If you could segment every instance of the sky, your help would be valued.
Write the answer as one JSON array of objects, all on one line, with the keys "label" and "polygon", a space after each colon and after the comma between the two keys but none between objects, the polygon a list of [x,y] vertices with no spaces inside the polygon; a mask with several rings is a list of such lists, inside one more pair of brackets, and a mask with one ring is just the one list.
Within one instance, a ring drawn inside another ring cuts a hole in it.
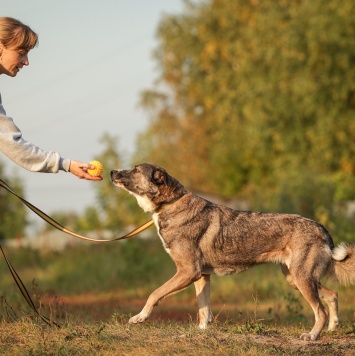
[{"label": "sky", "polygon": [[[152,51],[157,46],[156,29],[163,15],[180,13],[184,8],[183,0],[30,0],[2,0],[0,16],[7,16],[19,19],[39,34],[39,46],[29,53],[29,66],[24,68],[13,78],[4,75],[0,75],[0,91],[4,108],[21,130],[24,138],[45,150],[59,152],[63,157],[85,162],[95,159],[105,148],[99,141],[105,131],[118,138],[118,151],[126,153],[127,158],[133,152],[137,134],[145,129],[148,123],[148,115],[138,106],[140,93],[151,87],[158,75],[156,64],[152,58]],[[19,176],[25,189],[25,198],[48,214],[55,211],[74,211],[80,214],[87,207],[96,204],[94,185],[100,182],[79,180],[71,174],[63,172],[56,174],[33,173],[17,166],[0,153],[0,161],[5,164],[6,175]],[[109,170],[123,167],[104,167]]]}]

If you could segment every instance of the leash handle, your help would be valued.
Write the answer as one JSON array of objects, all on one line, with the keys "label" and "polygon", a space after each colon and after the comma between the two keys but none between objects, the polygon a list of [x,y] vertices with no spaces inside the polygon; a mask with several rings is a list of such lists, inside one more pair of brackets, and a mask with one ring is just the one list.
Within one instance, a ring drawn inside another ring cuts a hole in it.
[{"label": "leash handle", "polygon": [[0,178],[0,186],[8,191],[15,196],[30,209],[48,223],[57,229],[63,232],[78,238],[89,241],[94,242],[101,242],[99,243],[116,241],[128,238],[134,236],[153,225],[153,219],[147,222],[130,232],[124,235],[108,240],[104,240],[89,238],[82,235],[76,233],[66,228],[59,223],[48,215],[17,194],[3,181]]}]

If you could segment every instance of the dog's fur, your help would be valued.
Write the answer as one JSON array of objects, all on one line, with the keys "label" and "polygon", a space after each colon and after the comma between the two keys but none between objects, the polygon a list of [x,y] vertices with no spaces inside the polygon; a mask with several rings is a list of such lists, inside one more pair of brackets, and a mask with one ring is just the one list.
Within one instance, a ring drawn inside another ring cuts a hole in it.
[{"label": "dog's fur", "polygon": [[[331,237],[325,228],[317,222],[296,215],[238,211],[210,202],[187,191],[176,179],[172,177],[161,167],[145,163],[136,166],[130,170],[111,170],[111,179],[113,183],[134,195],[142,208],[153,213],[153,219],[164,247],[176,264],[177,272],[171,279],[151,294],[141,312],[130,319],[129,323],[137,323],[145,321],[162,298],[175,293],[194,283],[199,307],[199,325],[203,330],[212,319],[210,307],[210,274],[214,273],[223,275],[241,272],[255,265],[269,262],[278,263],[291,286],[298,289],[313,309],[315,316],[315,324],[311,331],[300,336],[305,340],[316,340],[327,322],[329,330],[335,330],[338,323],[338,312],[337,293],[326,288],[320,284],[320,278],[326,274],[332,275],[342,284],[355,284],[355,245],[341,244],[335,248]],[[327,313],[320,299],[327,304],[329,312]]]}]

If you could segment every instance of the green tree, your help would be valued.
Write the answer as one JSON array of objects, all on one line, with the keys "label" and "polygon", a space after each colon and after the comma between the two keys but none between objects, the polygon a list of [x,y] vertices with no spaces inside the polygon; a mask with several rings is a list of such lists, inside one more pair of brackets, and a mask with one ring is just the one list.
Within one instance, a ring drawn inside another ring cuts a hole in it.
[{"label": "green tree", "polygon": [[[156,87],[143,92],[141,103],[150,115],[150,124],[138,141],[136,159],[151,161],[162,165],[192,189],[205,190],[224,195],[244,195],[262,200],[271,197],[269,208],[284,200],[285,189],[296,195],[295,184],[288,185],[295,176],[307,177],[310,186],[317,186],[317,181],[325,181],[332,199],[354,199],[355,166],[355,3],[351,0],[305,1],[211,0],[198,2],[188,1],[184,13],[162,17],[157,33],[159,43],[154,54],[159,72]],[[296,210],[301,211],[297,203]]]},{"label": "green tree", "polygon": [[[28,223],[27,218],[27,212],[26,208],[20,200],[4,189],[0,189],[0,241],[22,236],[24,235],[26,227]],[[2,163],[0,161],[0,176],[2,180],[6,183],[19,195],[23,197],[24,195],[24,189],[19,179],[15,177],[6,176],[4,172],[4,168]]]}]

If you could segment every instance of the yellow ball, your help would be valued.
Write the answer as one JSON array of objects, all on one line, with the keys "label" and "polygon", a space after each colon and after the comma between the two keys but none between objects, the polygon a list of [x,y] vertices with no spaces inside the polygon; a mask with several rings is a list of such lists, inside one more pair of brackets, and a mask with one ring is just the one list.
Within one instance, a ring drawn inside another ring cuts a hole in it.
[{"label": "yellow ball", "polygon": [[87,172],[92,176],[96,177],[101,176],[101,175],[103,171],[103,166],[99,161],[93,160],[95,161],[91,161],[90,164],[91,165],[95,167],[94,169],[88,169]]}]

